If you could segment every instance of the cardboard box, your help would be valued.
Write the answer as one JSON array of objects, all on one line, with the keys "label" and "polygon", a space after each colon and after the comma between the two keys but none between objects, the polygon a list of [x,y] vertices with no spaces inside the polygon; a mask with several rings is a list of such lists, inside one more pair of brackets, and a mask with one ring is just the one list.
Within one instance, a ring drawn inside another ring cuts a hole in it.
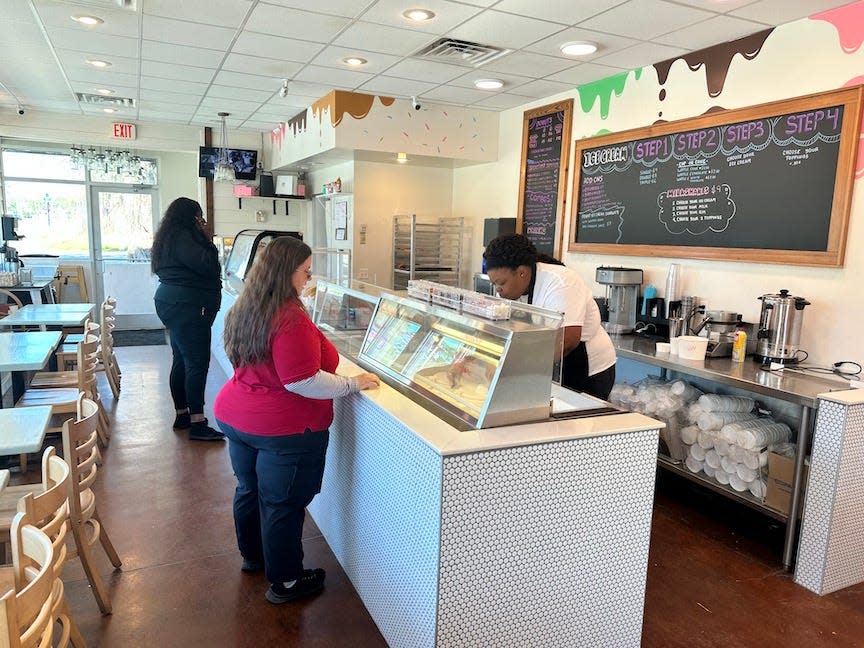
[{"label": "cardboard box", "polygon": [[254,187],[249,185],[239,184],[234,184],[233,187],[233,195],[239,197],[247,197],[255,195],[254,192]]},{"label": "cardboard box", "polygon": [[[768,478],[765,498],[764,502],[766,506],[788,515],[791,507],[792,489],[792,484],[794,473],[794,459],[771,452],[768,458]],[[803,505],[803,498],[806,492],[806,486],[809,474],[808,466],[806,464],[802,477],[804,484],[801,493]]]}]

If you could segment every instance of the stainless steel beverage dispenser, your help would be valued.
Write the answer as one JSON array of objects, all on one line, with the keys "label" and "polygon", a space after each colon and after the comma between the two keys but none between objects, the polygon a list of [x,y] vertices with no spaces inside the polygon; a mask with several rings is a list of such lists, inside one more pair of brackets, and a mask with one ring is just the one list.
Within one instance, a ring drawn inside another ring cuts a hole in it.
[{"label": "stainless steel beverage dispenser", "polygon": [[628,333],[633,332],[636,320],[638,299],[643,278],[643,273],[642,269],[606,267],[597,267],[595,279],[599,283],[606,286],[608,310],[608,320],[603,323],[605,329],[610,333]]},{"label": "stainless steel beverage dispenser", "polygon": [[793,364],[799,361],[798,354],[804,307],[811,304],[806,299],[789,295],[789,291],[784,289],[777,294],[766,294],[757,298],[762,302],[755,359],[764,362],[778,362],[784,364]]}]

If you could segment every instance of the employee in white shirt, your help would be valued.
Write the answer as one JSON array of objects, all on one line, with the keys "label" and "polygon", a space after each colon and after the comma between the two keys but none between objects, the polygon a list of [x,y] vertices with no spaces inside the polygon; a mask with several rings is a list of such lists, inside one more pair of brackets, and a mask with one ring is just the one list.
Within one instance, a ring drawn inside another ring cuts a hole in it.
[{"label": "employee in white shirt", "polygon": [[527,295],[527,303],[564,313],[564,357],[562,375],[562,385],[606,400],[614,384],[616,355],[614,347],[601,322],[599,310],[588,287],[578,274],[550,256],[539,254],[530,239],[520,234],[502,234],[490,242],[483,255],[486,262],[487,274],[501,297],[517,300]]}]

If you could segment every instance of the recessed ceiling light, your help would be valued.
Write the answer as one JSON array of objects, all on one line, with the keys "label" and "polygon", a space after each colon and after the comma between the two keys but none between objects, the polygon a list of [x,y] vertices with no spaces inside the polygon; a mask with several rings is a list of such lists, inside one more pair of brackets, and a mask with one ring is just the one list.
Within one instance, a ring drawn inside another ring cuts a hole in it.
[{"label": "recessed ceiling light", "polygon": [[398,152],[396,158],[397,163],[404,164],[408,162],[407,154],[403,152]]},{"label": "recessed ceiling light", "polygon": [[70,17],[75,21],[81,24],[88,26],[93,26],[101,24],[104,22],[102,19],[94,16],[86,15],[74,15]]},{"label": "recessed ceiling light", "polygon": [[474,86],[479,89],[487,90],[491,90],[498,89],[502,88],[504,84],[501,80],[495,79],[480,79],[474,81]]},{"label": "recessed ceiling light", "polygon": [[576,41],[574,42],[568,42],[561,45],[560,50],[565,56],[583,56],[595,53],[598,49],[598,45],[595,43],[587,41]]},{"label": "recessed ceiling light", "polygon": [[117,111],[113,108],[103,108],[102,111],[106,113],[113,113]]},{"label": "recessed ceiling light", "polygon": [[90,65],[99,68],[106,68],[112,65],[110,62],[104,60],[96,59],[87,59],[86,62]]},{"label": "recessed ceiling light", "polygon": [[356,56],[351,56],[341,59],[347,65],[357,67],[355,66],[360,66],[365,65],[368,61],[364,58]]},{"label": "recessed ceiling light", "polygon": [[111,95],[115,94],[116,91],[110,89],[104,88],[97,88],[96,92],[101,95]]},{"label": "recessed ceiling light", "polygon": [[423,22],[431,20],[435,17],[435,13],[429,10],[417,8],[407,10],[402,13],[403,17],[410,21],[417,22]]}]

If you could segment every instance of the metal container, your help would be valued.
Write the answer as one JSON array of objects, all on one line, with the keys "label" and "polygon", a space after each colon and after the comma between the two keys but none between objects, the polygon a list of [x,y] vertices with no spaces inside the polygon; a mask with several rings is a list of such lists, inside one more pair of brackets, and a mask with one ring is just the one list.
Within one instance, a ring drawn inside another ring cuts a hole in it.
[{"label": "metal container", "polygon": [[602,322],[606,332],[624,334],[634,331],[637,314],[637,307],[640,289],[643,278],[642,269],[610,267],[597,267],[595,278],[598,283],[606,286],[607,295],[608,319]]},{"label": "metal container", "polygon": [[803,309],[811,303],[802,297],[790,296],[789,291],[784,289],[777,294],[766,294],[759,297],[762,302],[759,326],[757,336],[756,359],[765,362],[771,361],[786,364],[797,363],[803,317]]}]

